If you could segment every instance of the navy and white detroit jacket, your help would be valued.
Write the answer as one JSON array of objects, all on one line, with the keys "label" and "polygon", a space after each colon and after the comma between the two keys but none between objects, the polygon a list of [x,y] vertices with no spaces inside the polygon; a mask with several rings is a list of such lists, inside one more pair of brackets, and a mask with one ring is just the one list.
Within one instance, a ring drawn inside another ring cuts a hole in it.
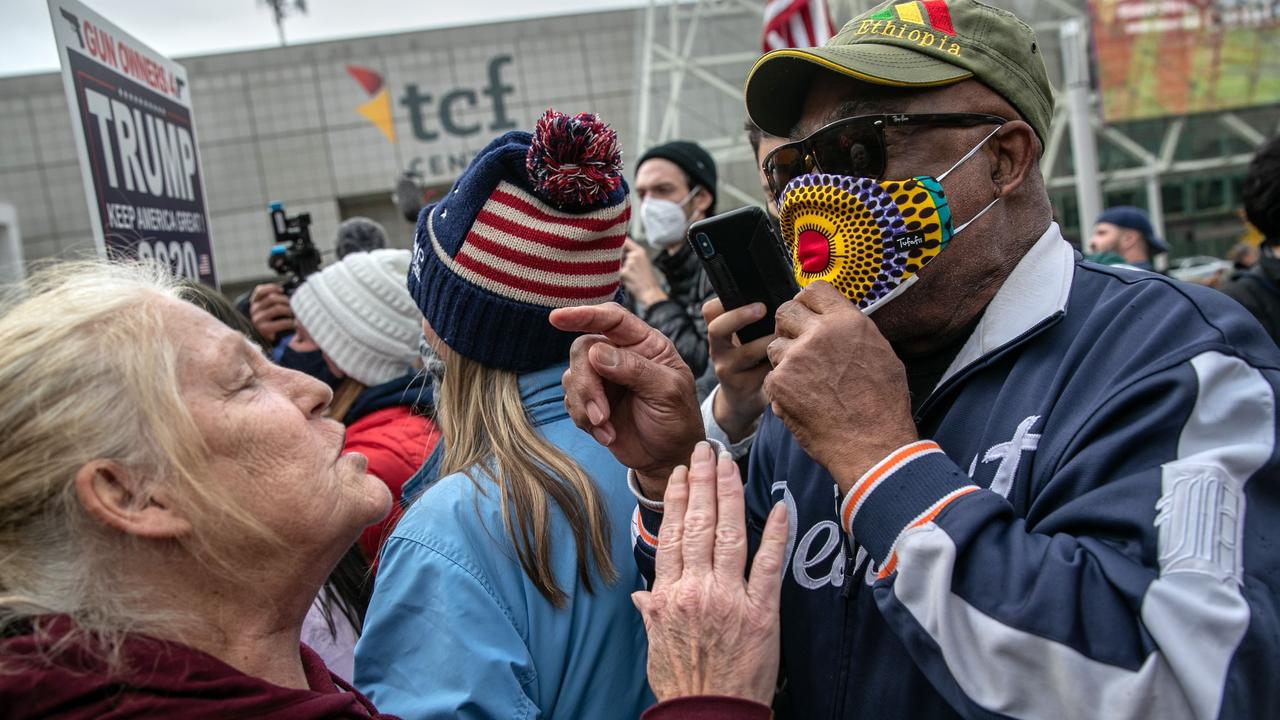
[{"label": "navy and white detroit jacket", "polygon": [[[795,718],[1002,717],[1071,718],[1280,717],[1280,617],[1280,498],[1276,411],[1280,351],[1241,307],[1215,292],[1142,272],[1083,263],[1052,225],[1004,284],[958,357],[915,419],[922,440],[891,454],[839,499],[830,475],[808,457],[777,418],[766,415],[753,448],[746,489],[753,545],[771,506],[784,500],[792,523],[782,597],[782,651],[786,686],[778,709]],[[642,507],[635,514],[636,559],[649,575],[661,513]]]}]

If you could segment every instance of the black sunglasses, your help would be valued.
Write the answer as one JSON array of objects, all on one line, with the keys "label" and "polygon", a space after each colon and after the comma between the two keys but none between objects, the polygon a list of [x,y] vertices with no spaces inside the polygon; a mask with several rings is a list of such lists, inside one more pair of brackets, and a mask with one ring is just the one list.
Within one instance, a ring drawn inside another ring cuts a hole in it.
[{"label": "black sunglasses", "polygon": [[976,113],[939,113],[935,114],[888,114],[857,116],[836,121],[821,128],[802,140],[779,146],[766,157],[761,166],[775,199],[781,200],[782,192],[794,178],[817,172],[858,177],[866,177],[882,180],[887,161],[885,128],[912,126],[971,127],[986,124],[1004,125],[1008,120],[998,116]]}]

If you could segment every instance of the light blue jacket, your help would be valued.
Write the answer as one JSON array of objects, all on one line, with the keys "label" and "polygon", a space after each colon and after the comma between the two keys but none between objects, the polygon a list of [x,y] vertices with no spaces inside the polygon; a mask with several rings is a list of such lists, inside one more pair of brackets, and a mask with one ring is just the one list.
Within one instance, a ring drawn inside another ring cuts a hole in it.
[{"label": "light blue jacket", "polygon": [[593,581],[594,594],[588,594],[576,574],[576,553],[569,526],[553,501],[551,505],[552,569],[568,600],[562,609],[553,608],[524,574],[504,525],[496,486],[487,483],[484,492],[462,473],[450,475],[431,486],[406,512],[383,547],[372,601],[356,651],[356,684],[381,710],[411,720],[423,718],[636,718],[654,700],[644,677],[647,646],[642,622],[629,597],[643,585],[631,555],[630,516],[635,501],[626,487],[626,469],[567,417],[560,380],[564,365],[520,376],[519,385],[528,416],[541,434],[575,460],[595,480],[609,513],[612,560],[620,578],[612,587]]}]

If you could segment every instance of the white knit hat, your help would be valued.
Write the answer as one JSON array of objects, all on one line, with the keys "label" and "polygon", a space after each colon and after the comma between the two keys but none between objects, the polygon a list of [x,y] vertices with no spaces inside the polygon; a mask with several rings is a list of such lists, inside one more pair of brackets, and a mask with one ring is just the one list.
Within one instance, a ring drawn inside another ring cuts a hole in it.
[{"label": "white knit hat", "polygon": [[307,278],[291,297],[291,307],[296,317],[323,352],[347,375],[366,386],[372,386],[387,382],[408,373],[417,357],[422,318],[405,285],[412,253],[399,249],[380,249],[369,252],[357,252]]}]

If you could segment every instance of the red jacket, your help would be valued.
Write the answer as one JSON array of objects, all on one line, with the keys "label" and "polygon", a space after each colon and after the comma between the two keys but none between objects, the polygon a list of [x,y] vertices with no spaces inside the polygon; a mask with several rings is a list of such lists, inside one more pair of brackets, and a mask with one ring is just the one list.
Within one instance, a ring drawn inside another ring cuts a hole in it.
[{"label": "red jacket", "polygon": [[393,405],[364,415],[348,425],[344,452],[359,452],[368,459],[368,472],[383,480],[393,495],[392,511],[386,519],[365,529],[358,541],[362,550],[371,562],[375,561],[382,542],[393,528],[401,513],[400,505],[401,491],[404,484],[422,465],[439,440],[441,434],[433,422],[426,417],[414,413],[413,408],[405,405]]}]

